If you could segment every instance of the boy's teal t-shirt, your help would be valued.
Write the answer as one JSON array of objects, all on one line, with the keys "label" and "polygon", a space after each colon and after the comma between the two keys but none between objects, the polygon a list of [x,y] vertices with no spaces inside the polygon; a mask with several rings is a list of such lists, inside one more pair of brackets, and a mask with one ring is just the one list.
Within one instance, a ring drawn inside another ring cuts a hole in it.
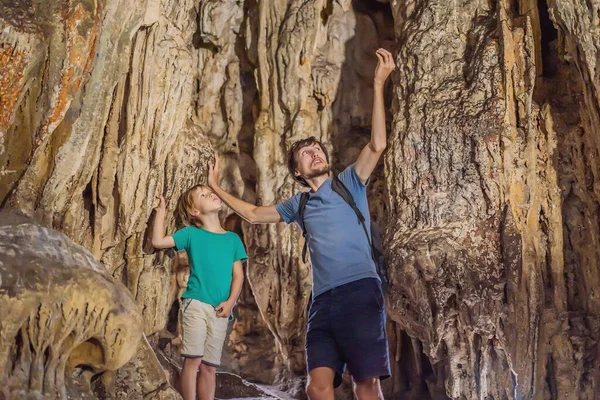
[{"label": "boy's teal t-shirt", "polygon": [[232,279],[233,262],[240,260],[245,261],[247,257],[243,244],[238,235],[232,232],[218,233],[211,232],[194,226],[189,226],[175,232],[172,236],[176,245],[177,250],[186,250],[190,266],[190,275],[187,288],[181,298],[192,298],[211,305],[215,307],[229,298]]}]

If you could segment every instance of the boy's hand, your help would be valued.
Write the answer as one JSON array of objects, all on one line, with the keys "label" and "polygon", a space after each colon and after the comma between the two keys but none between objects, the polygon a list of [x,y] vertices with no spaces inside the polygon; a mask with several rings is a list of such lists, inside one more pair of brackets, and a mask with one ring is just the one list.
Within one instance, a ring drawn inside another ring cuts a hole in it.
[{"label": "boy's hand", "polygon": [[165,212],[166,214],[166,205],[165,201],[164,196],[160,195],[162,196],[157,196],[159,200],[159,203],[157,207],[155,207],[155,210],[158,212]]},{"label": "boy's hand", "polygon": [[213,165],[209,163],[208,181],[208,185],[213,191],[215,187],[218,187],[219,173],[219,158],[217,154],[215,152],[214,156],[215,160],[214,167]]},{"label": "boy's hand", "polygon": [[164,231],[164,222],[166,215],[166,206],[164,197],[162,195],[156,197],[159,199],[159,203],[157,207],[155,207],[156,212],[156,216],[153,222],[152,233],[152,246],[157,249],[164,249],[168,248],[175,247],[174,239],[170,236],[165,236]]},{"label": "boy's hand", "polygon": [[376,55],[378,59],[378,63],[376,67],[374,78],[374,82],[379,85],[383,85],[395,67],[394,60],[392,54],[388,51],[382,48],[381,48],[376,51]]},{"label": "boy's hand", "polygon": [[230,316],[234,303],[230,303],[229,301],[227,301],[220,303],[216,308],[215,306],[216,315],[217,317],[222,318],[227,318]]}]

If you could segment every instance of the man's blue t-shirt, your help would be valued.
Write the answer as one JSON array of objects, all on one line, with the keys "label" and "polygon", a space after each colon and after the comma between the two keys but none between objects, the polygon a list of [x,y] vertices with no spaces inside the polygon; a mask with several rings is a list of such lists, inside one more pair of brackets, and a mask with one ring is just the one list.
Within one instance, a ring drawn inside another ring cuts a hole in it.
[{"label": "man's blue t-shirt", "polygon": [[[328,178],[316,192],[311,192],[304,213],[304,222],[307,233],[306,238],[308,244],[313,274],[313,296],[315,297],[333,288],[355,281],[366,278],[374,278],[379,279],[371,254],[370,246],[364,230],[352,208],[332,188],[332,179]],[[351,193],[356,203],[366,220],[367,232],[370,232],[370,217],[366,192],[366,185],[362,183],[352,164],[337,176]],[[300,226],[298,210],[301,194],[300,192],[287,200],[276,205],[277,211],[286,223],[295,222]]]}]

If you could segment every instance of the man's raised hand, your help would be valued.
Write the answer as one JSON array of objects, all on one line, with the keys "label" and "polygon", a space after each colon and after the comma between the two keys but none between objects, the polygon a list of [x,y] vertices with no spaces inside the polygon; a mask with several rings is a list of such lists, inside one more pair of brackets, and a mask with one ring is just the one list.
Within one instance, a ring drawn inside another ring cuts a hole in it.
[{"label": "man's raised hand", "polygon": [[219,178],[219,158],[216,152],[214,154],[214,166],[213,164],[209,162],[208,181],[208,185],[212,190],[216,189],[214,188],[219,186],[218,182]]},{"label": "man's raised hand", "polygon": [[374,79],[375,84],[383,85],[395,67],[393,56],[390,52],[382,48],[381,48],[376,51],[376,55],[378,59],[378,61],[375,72]]}]

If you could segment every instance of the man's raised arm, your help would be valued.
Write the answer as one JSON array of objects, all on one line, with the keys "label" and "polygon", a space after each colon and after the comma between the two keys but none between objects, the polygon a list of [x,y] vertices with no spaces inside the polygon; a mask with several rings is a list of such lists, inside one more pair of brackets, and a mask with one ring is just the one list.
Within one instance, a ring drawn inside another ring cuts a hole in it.
[{"label": "man's raised arm", "polygon": [[260,223],[273,223],[280,222],[283,220],[274,205],[266,206],[257,206],[237,198],[228,193],[221,188],[218,183],[219,163],[218,157],[215,153],[215,166],[209,164],[208,185],[221,199],[225,203],[235,212],[247,221],[253,224]]},{"label": "man's raised arm", "polygon": [[386,143],[387,139],[386,134],[385,111],[384,106],[384,85],[387,78],[395,67],[393,57],[391,53],[384,49],[377,49],[376,54],[378,61],[374,77],[374,95],[372,117],[372,123],[371,140],[362,150],[355,164],[355,169],[362,182],[366,183],[375,168],[380,157],[386,147]]}]

